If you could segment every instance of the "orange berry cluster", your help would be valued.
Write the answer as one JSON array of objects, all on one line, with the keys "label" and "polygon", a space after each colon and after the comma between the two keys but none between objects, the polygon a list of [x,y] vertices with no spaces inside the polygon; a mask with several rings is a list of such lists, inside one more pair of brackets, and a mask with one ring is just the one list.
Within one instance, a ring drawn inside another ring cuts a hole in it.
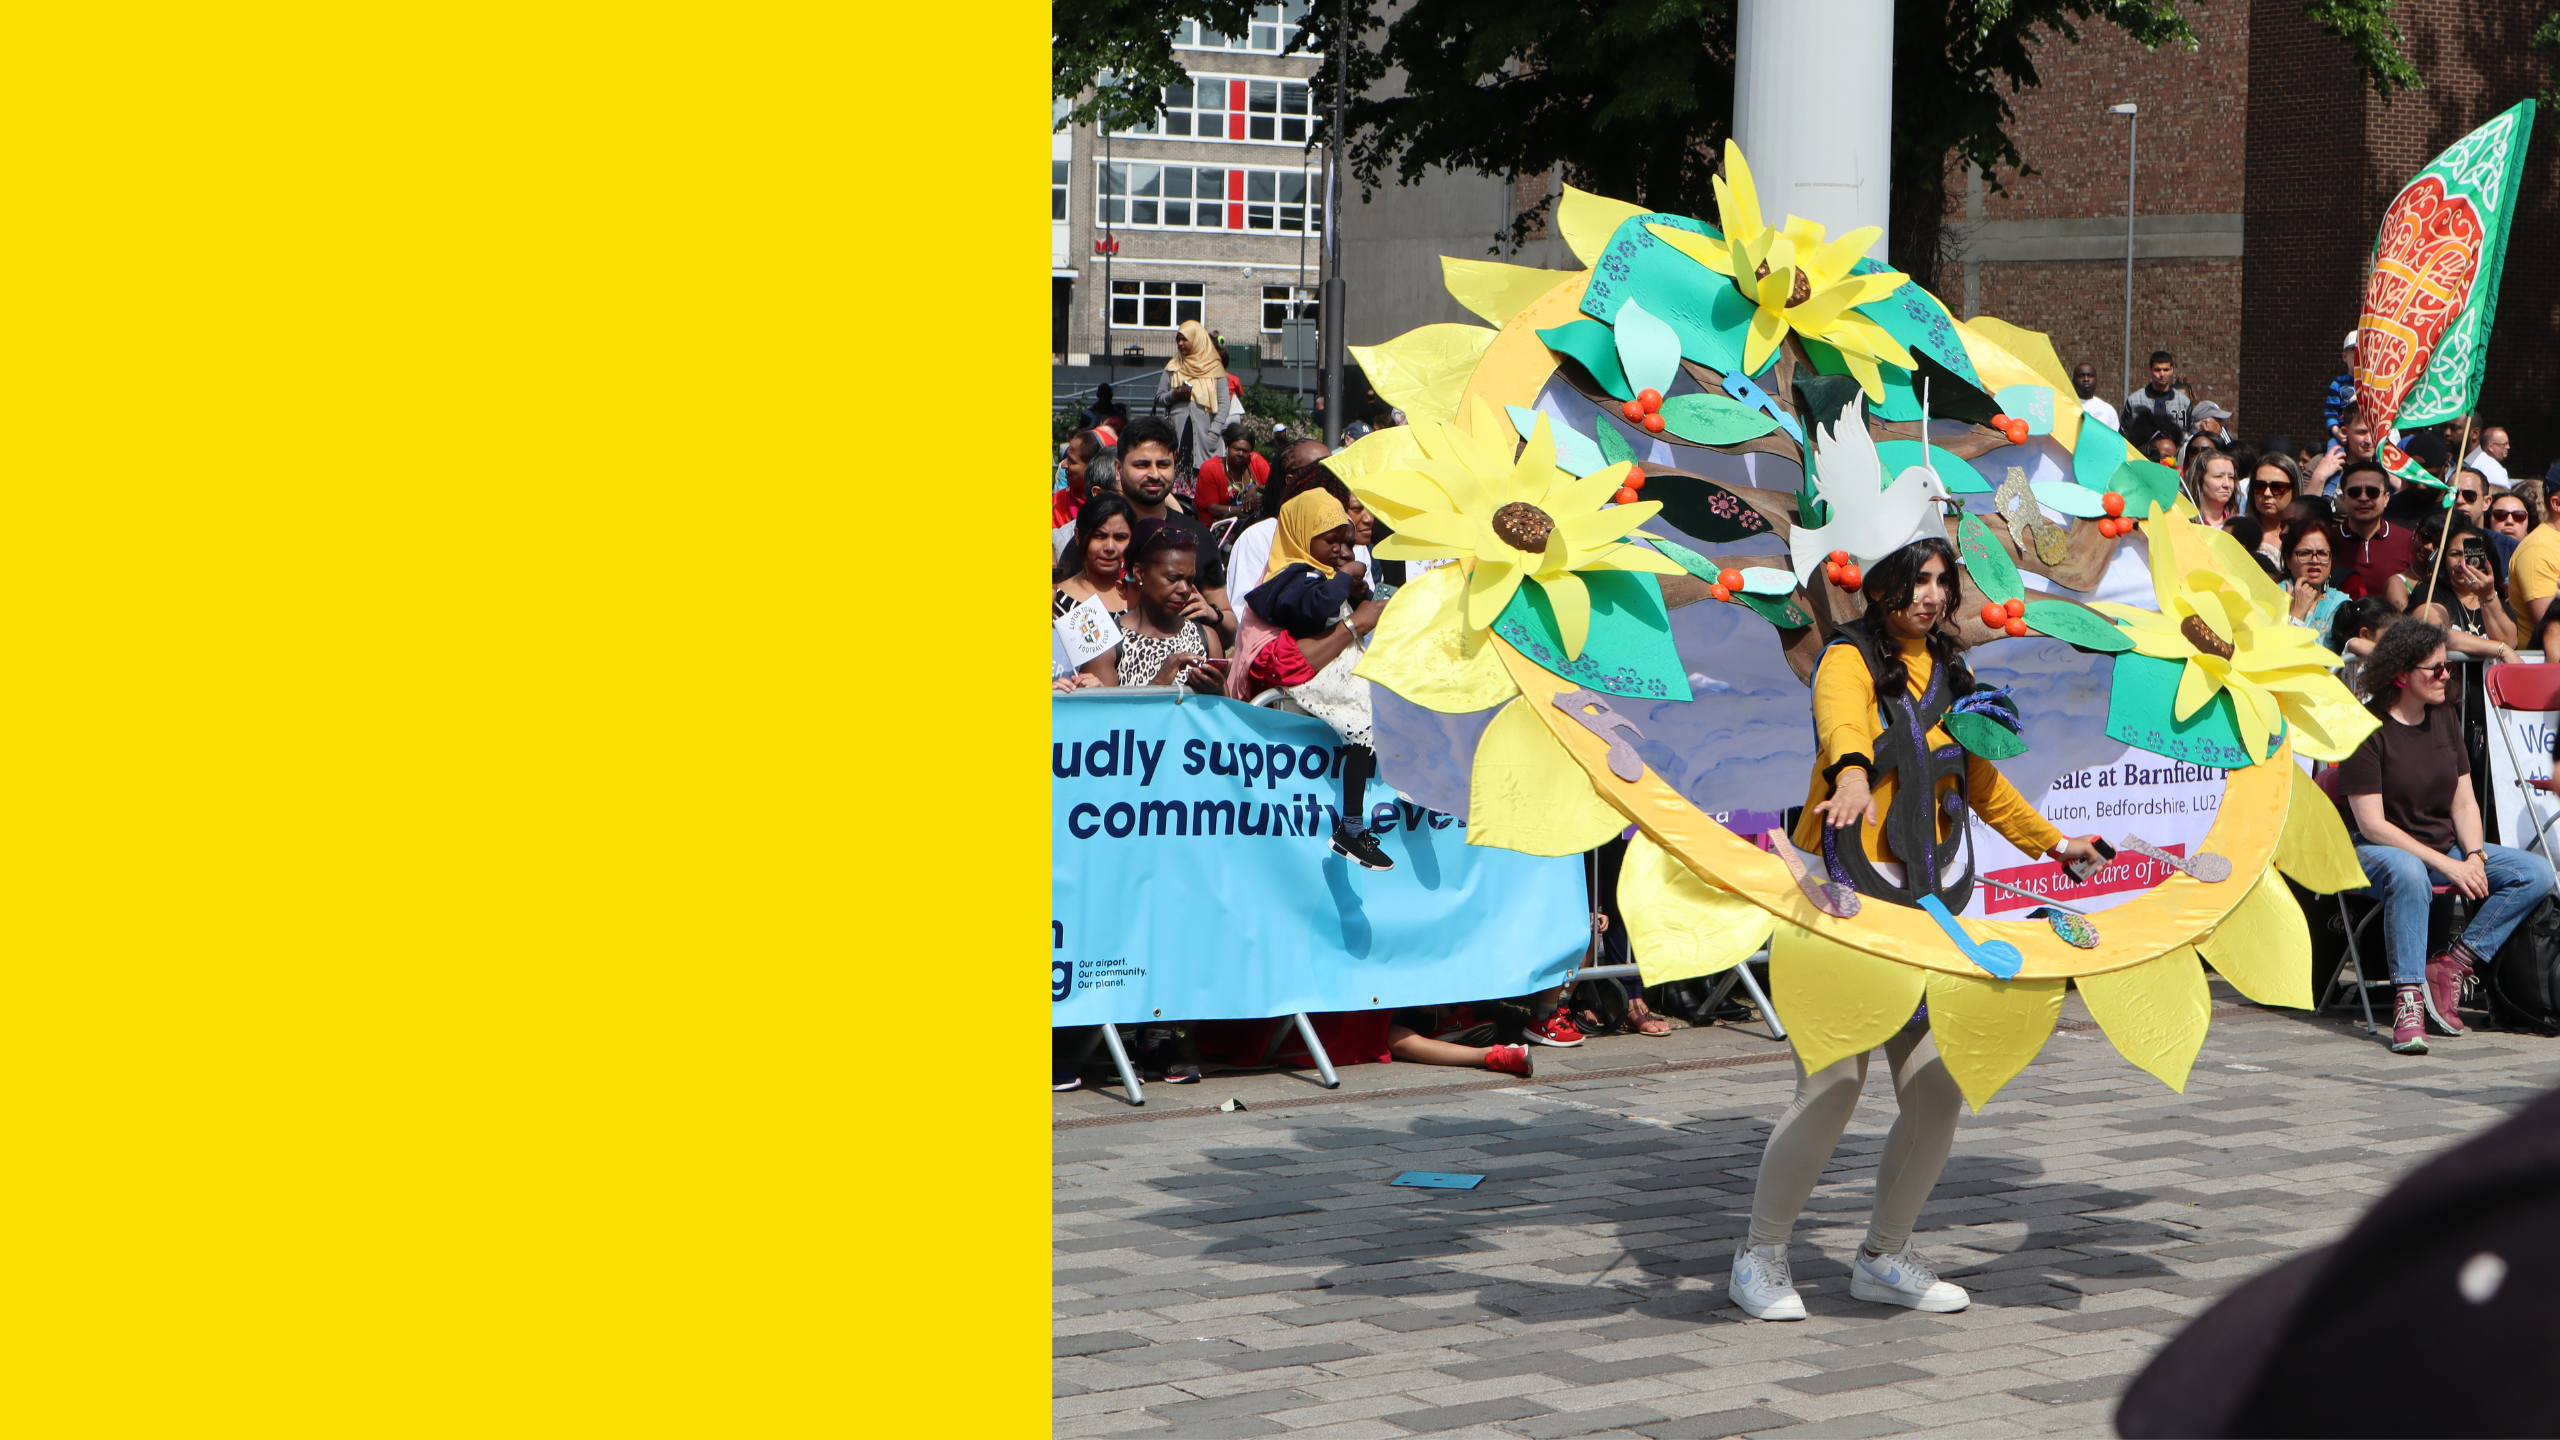
[{"label": "orange berry cluster", "polygon": [[1830,555],[1825,567],[1827,579],[1834,585],[1844,590],[1857,591],[1862,583],[1862,575],[1858,566],[1854,564],[1846,551],[1835,549]]},{"label": "orange berry cluster", "polygon": [[2109,491],[2103,496],[2102,505],[2107,514],[2097,522],[2100,534],[2110,539],[2131,533],[2136,527],[2136,521],[2123,517],[2127,502],[2121,493]]},{"label": "orange berry cluster", "polygon": [[1717,581],[1710,588],[1711,596],[1720,601],[1728,601],[1743,588],[1744,578],[1738,569],[1726,568],[1720,572]]},{"label": "orange berry cluster", "polygon": [[1647,388],[1640,391],[1635,399],[1622,403],[1621,412],[1629,422],[1640,426],[1649,434],[1661,434],[1666,426],[1659,413],[1664,398],[1658,390]]},{"label": "orange berry cluster", "polygon": [[1993,428],[2000,430],[2013,445],[2023,445],[2029,437],[2030,425],[2026,419],[1996,414],[1990,422]]},{"label": "orange berry cluster", "polygon": [[1617,504],[1630,504],[1637,501],[1646,482],[1646,477],[1642,471],[1630,466],[1628,476],[1612,497]]},{"label": "orange berry cluster", "polygon": [[2005,602],[1990,601],[1985,604],[1980,613],[1983,623],[1990,628],[2003,631],[2011,637],[2022,637],[2030,632],[2022,618],[2024,606],[2023,599],[2013,598]]}]

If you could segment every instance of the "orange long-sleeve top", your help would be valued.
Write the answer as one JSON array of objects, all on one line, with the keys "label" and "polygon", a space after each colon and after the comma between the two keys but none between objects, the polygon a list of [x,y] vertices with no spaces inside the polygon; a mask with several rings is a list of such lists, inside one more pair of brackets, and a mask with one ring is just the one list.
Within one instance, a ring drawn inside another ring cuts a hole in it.
[{"label": "orange long-sleeve top", "polygon": [[[1832,788],[1821,773],[1851,753],[1873,757],[1883,723],[1868,667],[1852,645],[1832,645],[1818,666],[1813,685],[1813,719],[1819,747],[1804,812],[1793,840],[1805,850],[1820,854],[1823,820],[1812,807],[1829,798]],[[1984,757],[1967,754],[1966,802],[1997,832],[2030,856],[2043,854],[2065,838]],[[1909,694],[1924,693],[1935,668],[1924,639],[1897,641],[1908,672]],[[1870,771],[1870,787],[1879,819],[1889,810],[1898,786],[1891,770]],[[1900,861],[1885,844],[1881,824],[1864,824],[1861,839],[1868,859]],[[1933,749],[1956,743],[1942,724],[1932,727],[1925,738]],[[1950,818],[1941,809],[1935,817],[1941,839],[1950,838]]]}]

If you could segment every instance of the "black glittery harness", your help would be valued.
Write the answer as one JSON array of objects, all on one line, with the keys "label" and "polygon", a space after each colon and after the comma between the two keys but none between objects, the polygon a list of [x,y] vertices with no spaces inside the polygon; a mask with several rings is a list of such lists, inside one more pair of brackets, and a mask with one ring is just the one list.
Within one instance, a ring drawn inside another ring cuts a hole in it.
[{"label": "black glittery harness", "polygon": [[[1882,725],[1872,757],[1876,771],[1894,775],[1897,790],[1880,823],[1887,848],[1902,859],[1907,883],[1896,887],[1874,868],[1860,844],[1839,845],[1839,829],[1823,826],[1823,854],[1832,878],[1852,886],[1863,896],[1912,907],[1922,895],[1935,893],[1951,911],[1960,911],[1969,900],[1975,877],[1966,798],[1967,752],[1956,743],[1932,749],[1926,737],[1953,706],[1949,674],[1954,665],[1940,664],[1916,702],[1906,692],[1891,698],[1876,694]],[[1868,667],[1870,687],[1885,663],[1879,644],[1862,620],[1843,623],[1829,643],[1852,647]],[[1937,817],[1941,781],[1956,782],[1942,803],[1953,822],[1948,840],[1939,839]],[[1958,879],[1941,886],[1941,873],[1959,855],[1963,862]]]}]

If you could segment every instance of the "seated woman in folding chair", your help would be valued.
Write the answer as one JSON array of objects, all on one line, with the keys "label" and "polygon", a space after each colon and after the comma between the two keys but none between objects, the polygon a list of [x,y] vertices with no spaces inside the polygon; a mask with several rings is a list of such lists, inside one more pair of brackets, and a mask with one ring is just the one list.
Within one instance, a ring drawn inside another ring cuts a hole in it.
[{"label": "seated woman in folding chair", "polygon": [[[2359,685],[2382,724],[2338,770],[2336,786],[2365,873],[2375,882],[2361,893],[2381,900],[2389,968],[2395,988],[2393,1051],[2425,1055],[2429,1022],[2444,1036],[2464,1033],[2456,1010],[2462,979],[2491,957],[2554,884],[2553,868],[2542,858],[2520,850],[2486,844],[2458,714],[2447,701],[2446,631],[2421,619],[2402,619],[2384,631],[2364,663]],[[2439,955],[2426,956],[2428,921],[2435,875],[2478,905],[2465,928]]]}]

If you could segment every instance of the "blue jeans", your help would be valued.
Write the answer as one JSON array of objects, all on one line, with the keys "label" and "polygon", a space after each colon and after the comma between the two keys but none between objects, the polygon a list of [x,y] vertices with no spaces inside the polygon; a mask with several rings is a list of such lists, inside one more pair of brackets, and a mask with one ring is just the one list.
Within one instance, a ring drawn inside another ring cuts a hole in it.
[{"label": "blue jeans", "polygon": [[[2355,847],[2364,871],[2375,883],[2355,893],[2382,900],[2390,975],[2395,985],[2424,983],[2428,920],[2436,871],[2412,853],[2395,847],[2358,842]],[[2499,845],[2486,845],[2483,863],[2490,894],[2479,902],[2460,938],[2482,960],[2491,959],[2512,931],[2554,886],[2552,865],[2535,854]],[[2446,855],[2459,859],[2459,847],[2447,847]]]}]

